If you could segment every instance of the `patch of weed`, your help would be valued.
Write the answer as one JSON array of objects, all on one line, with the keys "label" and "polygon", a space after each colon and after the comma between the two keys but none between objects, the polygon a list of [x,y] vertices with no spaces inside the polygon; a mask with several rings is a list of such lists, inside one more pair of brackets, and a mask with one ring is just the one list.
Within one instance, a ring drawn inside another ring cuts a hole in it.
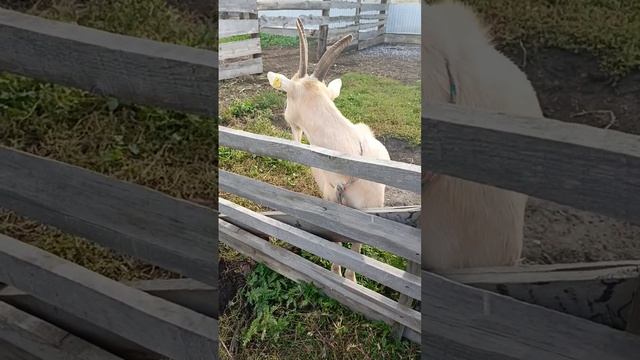
[{"label": "patch of weed", "polygon": [[[417,359],[418,345],[394,339],[389,326],[381,322],[367,320],[325,295],[314,286],[304,283],[296,283],[281,276],[260,263],[249,276],[246,284],[231,304],[231,308],[221,317],[221,341],[231,343],[234,336],[242,338],[232,348],[234,359],[290,358],[292,354],[305,354],[305,358],[312,359],[337,358],[344,359]],[[232,321],[247,324],[240,333],[232,333]],[[221,352],[223,359],[229,356]]]},{"label": "patch of weed", "polygon": [[263,48],[271,48],[278,47],[282,48],[299,47],[299,38],[296,36],[287,36],[270,34],[262,32],[264,33],[260,33],[261,44]]}]

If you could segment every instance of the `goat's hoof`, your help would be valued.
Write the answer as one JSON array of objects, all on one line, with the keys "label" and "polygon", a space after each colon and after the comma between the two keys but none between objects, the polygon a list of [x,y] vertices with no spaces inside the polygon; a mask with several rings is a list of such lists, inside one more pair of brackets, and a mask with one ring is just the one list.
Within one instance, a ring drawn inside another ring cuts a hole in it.
[{"label": "goat's hoof", "polygon": [[332,265],[331,267],[331,271],[335,273],[340,276],[342,276],[341,269],[340,265]]},{"label": "goat's hoof", "polygon": [[349,270],[346,270],[345,273],[345,277],[346,279],[355,283],[357,283],[356,276],[354,272]]}]

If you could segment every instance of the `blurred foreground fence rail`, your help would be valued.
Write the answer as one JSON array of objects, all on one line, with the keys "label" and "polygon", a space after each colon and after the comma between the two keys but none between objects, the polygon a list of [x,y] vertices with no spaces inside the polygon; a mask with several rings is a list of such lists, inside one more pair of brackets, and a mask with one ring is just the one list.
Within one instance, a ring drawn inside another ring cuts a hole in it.
[{"label": "blurred foreground fence rail", "polygon": [[[467,269],[438,274],[422,269],[422,333],[423,355],[425,359],[623,359],[635,359],[640,350],[640,261],[603,262]],[[505,114],[474,111],[451,105],[435,105],[424,101],[422,123],[423,158],[429,171],[514,191],[584,210],[591,211],[636,223],[640,223],[640,136],[549,119],[522,118]]]},{"label": "blurred foreground fence rail", "polygon": [[[182,275],[181,279],[144,281],[126,284],[115,281],[28,244],[0,234],[0,353],[16,359],[137,359],[160,358],[183,359],[218,359],[218,272],[217,211],[143,187],[61,162],[1,146],[0,151],[0,206],[17,214],[83,238],[145,262]],[[0,8],[0,71],[85,90],[93,94],[116,97],[120,102],[152,106],[210,117],[217,116],[218,52],[158,42],[45,19]]]}]

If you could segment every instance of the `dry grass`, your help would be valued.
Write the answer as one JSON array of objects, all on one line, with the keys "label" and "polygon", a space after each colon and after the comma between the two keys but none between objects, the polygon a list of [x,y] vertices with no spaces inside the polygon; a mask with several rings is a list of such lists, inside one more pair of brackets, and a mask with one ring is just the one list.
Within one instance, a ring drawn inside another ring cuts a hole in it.
[{"label": "dry grass", "polygon": [[[85,92],[49,84],[18,76],[0,74],[0,144],[65,162],[158,190],[173,196],[188,199],[217,199],[217,178],[216,159],[217,125],[215,119],[188,115],[141,106],[123,106],[114,99],[94,96]],[[28,11],[33,14],[125,34],[211,49],[211,29],[201,20],[168,7],[160,0],[137,1],[129,0],[39,2]],[[97,246],[83,239],[65,234],[53,228],[40,225],[3,210],[0,214],[0,232],[30,243],[117,280],[148,279],[175,275]]]}]

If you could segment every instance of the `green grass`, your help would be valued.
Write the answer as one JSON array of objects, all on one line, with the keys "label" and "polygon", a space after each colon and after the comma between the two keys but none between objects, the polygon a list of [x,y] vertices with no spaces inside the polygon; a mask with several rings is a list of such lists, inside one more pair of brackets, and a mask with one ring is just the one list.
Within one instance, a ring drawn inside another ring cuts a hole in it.
[{"label": "green grass", "polygon": [[296,36],[290,36],[276,35],[265,33],[260,33],[261,43],[264,48],[282,47],[280,48],[293,47],[299,47],[299,38]]},{"label": "green grass", "polygon": [[[248,281],[221,319],[221,341],[231,347],[236,359],[278,359],[294,353],[324,354],[309,358],[382,359],[417,359],[417,347],[405,341],[399,343],[393,339],[387,325],[367,320],[323,295],[311,286],[297,284],[259,265],[249,276]],[[348,73],[342,76],[343,90],[336,104],[346,116],[354,121],[368,123],[377,135],[395,136],[419,145],[420,84],[410,85],[372,75]],[[220,168],[302,193],[319,196],[309,168],[302,165],[221,147],[219,151]],[[284,111],[286,98],[283,93],[268,88],[246,99],[234,101],[221,112],[220,121],[223,125],[250,132],[291,139],[289,130],[276,126]],[[405,265],[404,259],[365,245],[362,250],[364,254],[403,269]],[[371,280],[359,276],[359,283],[396,300],[399,294]],[[223,192],[223,197],[255,210],[264,210],[254,203]],[[299,251],[300,255],[326,268],[331,267],[329,262],[304,251]],[[219,253],[222,258],[229,261],[240,259],[234,251],[224,245]],[[282,242],[272,239],[275,243],[291,250],[298,250]],[[233,322],[242,324],[235,329]]]},{"label": "green grass", "polygon": [[[95,96],[82,91],[45,83],[19,76],[0,74],[0,144],[59,160],[124,180],[140,184],[180,198],[197,199],[217,199],[217,176],[215,148],[217,140],[217,125],[215,119],[182,114],[150,107],[124,105],[111,98]],[[68,1],[55,1],[49,7],[32,9],[31,13],[49,18],[63,20],[114,32],[204,48],[211,48],[213,36],[209,27],[195,18],[170,8],[161,0],[134,1],[130,0],[90,0],[79,3]],[[0,232],[40,247],[116,280],[148,279],[175,275],[105,249],[77,237],[68,235],[50,227],[45,227],[6,211],[0,211]]]},{"label": "green grass", "polygon": [[[417,359],[418,346],[404,341],[400,342],[393,338],[387,325],[383,323],[368,321],[335,301],[325,296],[314,287],[307,284],[298,284],[286,279],[263,265],[258,265],[248,277],[246,284],[221,319],[220,339],[231,348],[233,359],[411,359]],[[221,351],[222,359],[231,359],[225,352]]]},{"label": "green grass", "polygon": [[531,50],[543,47],[556,47],[572,51],[591,53],[598,57],[604,70],[615,76],[622,76],[640,66],[640,1],[632,0],[509,0],[462,0],[478,9],[490,22],[497,42],[506,45],[519,46],[521,41]]},{"label": "green grass", "polygon": [[335,103],[344,115],[354,123],[361,122],[368,124],[374,131],[376,135],[391,136],[410,141],[414,145],[420,145],[420,113],[421,109],[420,92],[420,82],[413,85],[405,85],[398,81],[367,74],[347,73],[341,77],[343,85],[340,96],[336,99]]},{"label": "green grass", "polygon": [[[260,34],[261,47],[264,49],[273,48],[298,47],[299,41],[298,37],[285,36],[269,34],[264,32]],[[220,39],[220,44],[244,40],[247,40],[251,38],[249,35],[234,35],[236,36],[227,37]]]}]

